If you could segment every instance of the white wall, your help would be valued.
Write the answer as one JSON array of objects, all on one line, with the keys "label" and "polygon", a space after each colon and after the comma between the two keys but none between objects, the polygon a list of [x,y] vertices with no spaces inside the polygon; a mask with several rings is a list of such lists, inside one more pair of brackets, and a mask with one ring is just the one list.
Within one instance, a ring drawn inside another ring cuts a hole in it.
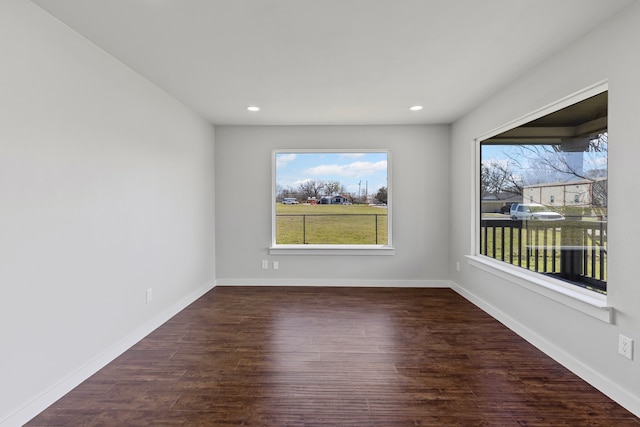
[{"label": "white wall", "polygon": [[[0,424],[13,425],[109,358],[177,307],[210,287],[215,276],[222,283],[317,283],[319,269],[326,284],[441,284],[453,278],[460,290],[640,416],[640,374],[638,356],[632,362],[616,355],[617,334],[621,333],[640,341],[640,287],[635,284],[639,202],[629,196],[635,187],[635,159],[640,152],[635,125],[640,110],[639,57],[635,51],[640,38],[640,3],[516,81],[453,126],[451,141],[447,126],[231,127],[217,129],[214,165],[214,129],[180,104],[29,2],[18,0],[0,1],[0,272]],[[473,139],[492,129],[604,78],[610,81],[610,222],[609,302],[616,308],[615,325],[609,325],[464,264],[460,274],[452,267],[471,251]],[[275,148],[382,148],[392,150],[394,256],[269,256],[267,249],[271,240],[271,151]],[[280,270],[261,270],[261,259],[280,260]],[[145,305],[145,288],[154,288],[154,302]]]},{"label": "white wall", "polygon": [[623,13],[523,76],[452,126],[451,165],[451,259],[463,261],[464,256],[471,253],[472,206],[471,189],[473,162],[473,140],[500,126],[604,79],[609,81],[609,257],[608,303],[615,308],[615,325],[608,324],[566,307],[464,263],[462,272],[450,271],[450,276],[463,292],[563,363],[640,416],[640,346],[636,345],[636,356],[634,362],[617,355],[618,333],[630,336],[640,345],[640,287],[637,282],[640,229],[638,215],[640,204],[637,197],[629,197],[637,188],[637,165],[640,154],[638,139],[638,118],[640,114],[640,56],[637,49],[640,42],[640,4],[636,3]]},{"label": "white wall", "polygon": [[[15,425],[25,421],[25,414],[35,415],[46,402],[135,340],[135,332],[148,330],[181,303],[185,303],[212,285],[214,277],[214,128],[173,99],[33,4],[22,0],[2,0],[0,10],[0,202],[0,424]],[[152,286],[154,301],[145,304],[145,289]]]},{"label": "white wall", "polygon": [[[216,156],[217,284],[329,284],[356,285],[360,283],[410,286],[442,284],[447,277],[449,211],[448,213],[449,185],[447,181],[449,128],[445,126],[242,126],[236,127],[218,126],[216,130]],[[271,238],[271,173],[273,149],[312,149],[316,148],[391,149],[393,244],[396,249],[394,256],[348,256],[268,255]],[[261,259],[279,262],[280,270],[261,270]]]}]

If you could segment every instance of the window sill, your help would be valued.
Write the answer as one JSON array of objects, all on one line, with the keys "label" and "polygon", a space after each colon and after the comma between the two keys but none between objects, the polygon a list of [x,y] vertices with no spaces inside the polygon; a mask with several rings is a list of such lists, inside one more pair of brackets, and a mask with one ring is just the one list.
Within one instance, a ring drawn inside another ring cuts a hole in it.
[{"label": "window sill", "polygon": [[386,256],[395,254],[395,248],[383,245],[274,245],[269,248],[269,254],[274,255],[355,255],[378,256]]},{"label": "window sill", "polygon": [[538,294],[548,298],[607,323],[613,323],[613,309],[607,305],[607,300],[606,296],[584,289],[567,284],[561,281],[532,272],[483,256],[467,256],[470,265],[500,277]]}]

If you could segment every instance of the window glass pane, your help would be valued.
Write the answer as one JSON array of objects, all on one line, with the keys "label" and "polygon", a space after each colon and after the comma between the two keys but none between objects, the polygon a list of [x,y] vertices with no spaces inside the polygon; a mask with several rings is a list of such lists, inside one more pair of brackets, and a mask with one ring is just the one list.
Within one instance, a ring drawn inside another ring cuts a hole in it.
[{"label": "window glass pane", "polygon": [[481,142],[480,189],[481,208],[480,229],[480,253],[514,265],[547,275],[602,293],[606,293],[607,269],[608,143],[607,120],[607,92],[581,102]]},{"label": "window glass pane", "polygon": [[388,214],[389,210],[388,165],[388,152],[374,151],[338,151],[332,152],[324,151],[310,152],[280,151],[275,153],[274,238],[275,245],[390,245]]}]

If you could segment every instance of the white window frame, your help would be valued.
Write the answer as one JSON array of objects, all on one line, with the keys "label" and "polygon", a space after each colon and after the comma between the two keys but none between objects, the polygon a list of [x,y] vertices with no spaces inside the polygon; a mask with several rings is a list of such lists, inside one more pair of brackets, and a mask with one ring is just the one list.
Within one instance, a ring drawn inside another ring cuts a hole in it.
[{"label": "white window frame", "polygon": [[[395,255],[395,249],[392,244],[392,210],[393,206],[392,195],[392,186],[391,151],[387,149],[273,149],[272,154],[272,160],[271,217],[272,228],[271,235],[271,244],[268,252],[273,255]],[[337,244],[276,244],[276,157],[277,153],[385,153],[387,157],[387,232],[388,237],[386,245],[359,245]]]},{"label": "white window frame", "polygon": [[613,309],[607,304],[607,295],[588,290],[539,273],[520,268],[484,255],[480,254],[480,221],[481,203],[478,189],[480,185],[479,179],[480,175],[481,151],[481,142],[485,140],[592,97],[608,90],[608,81],[604,80],[595,84],[488,132],[474,140],[474,149],[472,189],[473,207],[472,218],[471,255],[466,256],[471,266],[495,275],[508,281],[600,320],[607,323],[613,323]]}]

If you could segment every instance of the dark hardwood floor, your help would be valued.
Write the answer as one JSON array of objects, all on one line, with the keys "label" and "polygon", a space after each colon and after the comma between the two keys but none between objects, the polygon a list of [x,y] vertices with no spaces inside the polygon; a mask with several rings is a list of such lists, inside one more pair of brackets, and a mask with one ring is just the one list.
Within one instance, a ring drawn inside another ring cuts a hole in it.
[{"label": "dark hardwood floor", "polygon": [[185,425],[223,426],[640,426],[640,420],[526,342],[495,320],[449,289],[216,287],[31,421],[28,426],[162,426]]}]

